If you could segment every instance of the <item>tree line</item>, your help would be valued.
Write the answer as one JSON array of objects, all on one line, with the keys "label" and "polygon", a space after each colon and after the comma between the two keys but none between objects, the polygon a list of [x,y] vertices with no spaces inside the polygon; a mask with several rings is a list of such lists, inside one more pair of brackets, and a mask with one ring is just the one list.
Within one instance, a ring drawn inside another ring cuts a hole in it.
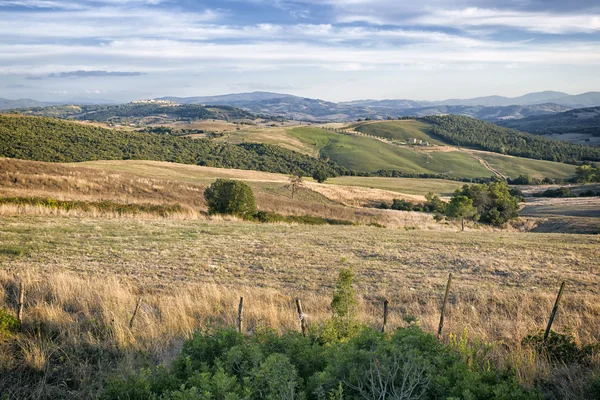
[{"label": "tree line", "polygon": [[566,143],[511,129],[503,128],[487,122],[463,116],[446,115],[444,116],[429,116],[420,119],[432,125],[430,133],[453,145],[470,147],[493,152],[521,157],[576,164],[582,161],[600,161],[600,148],[589,146]]}]

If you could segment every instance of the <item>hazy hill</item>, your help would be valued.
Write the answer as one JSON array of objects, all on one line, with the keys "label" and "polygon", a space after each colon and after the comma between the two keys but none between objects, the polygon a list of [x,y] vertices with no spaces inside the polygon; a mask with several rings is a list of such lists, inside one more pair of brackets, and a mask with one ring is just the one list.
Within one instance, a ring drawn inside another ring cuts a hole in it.
[{"label": "hazy hill", "polygon": [[0,98],[0,110],[5,110],[22,108],[50,106],[57,103],[42,102],[30,99],[21,99],[13,100],[2,98]]},{"label": "hazy hill", "polygon": [[219,119],[219,120],[254,119],[254,115],[249,112],[230,106],[221,106],[209,107],[198,104],[168,105],[153,103],[128,103],[117,105],[93,105],[36,107],[18,110],[23,114],[30,115],[94,121],[101,122],[127,123],[178,120]]},{"label": "hazy hill", "polygon": [[219,96],[189,97],[164,97],[160,100],[168,100],[184,104],[209,104],[234,106],[259,114],[283,116],[292,119],[315,121],[349,121],[361,118],[384,119],[389,117],[414,116],[418,117],[443,114],[454,114],[492,121],[503,119],[518,119],[533,115],[554,113],[568,110],[580,104],[600,103],[600,93],[591,93],[575,96],[571,96],[565,93],[549,91],[529,94],[514,98],[492,96],[469,99],[453,99],[433,102],[404,99],[370,100],[359,100],[339,103],[284,94],[267,92],[258,92],[231,94]]}]

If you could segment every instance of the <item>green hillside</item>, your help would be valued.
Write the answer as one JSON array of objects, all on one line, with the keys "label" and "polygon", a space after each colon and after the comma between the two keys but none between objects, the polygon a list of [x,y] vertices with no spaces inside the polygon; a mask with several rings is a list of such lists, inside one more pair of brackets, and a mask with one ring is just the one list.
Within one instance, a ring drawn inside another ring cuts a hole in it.
[{"label": "green hillside", "polygon": [[476,154],[488,162],[493,168],[497,169],[505,175],[515,178],[522,174],[528,174],[537,178],[549,177],[554,178],[567,178],[572,177],[575,173],[576,166],[570,164],[560,163],[548,161],[506,156],[498,154],[485,153],[481,152]]},{"label": "green hillside", "polygon": [[[401,146],[385,143],[375,138],[339,133],[318,128],[301,127],[289,130],[288,134],[316,150],[320,155],[350,170],[369,172],[381,170],[397,170],[405,173],[422,174],[445,174],[453,178],[474,178],[489,177],[494,174],[480,162],[477,157],[484,159],[503,174],[515,179],[524,172],[536,177],[565,178],[574,175],[575,166],[568,164],[479,152],[472,152],[475,157],[458,149],[454,151],[436,151],[433,147],[424,148],[417,146]],[[387,131],[396,125],[411,122],[408,127],[402,126],[404,133],[397,134],[396,139],[411,132],[412,137],[417,137],[415,129],[421,129],[428,126],[415,121],[398,121],[397,123],[391,122],[372,123],[364,126],[369,133]],[[420,132],[422,140],[430,140],[426,132]]]},{"label": "green hillside", "polygon": [[289,131],[290,134],[306,144],[314,147],[319,153],[321,157],[326,157],[330,160],[350,170],[369,172],[374,172],[382,169],[389,170],[398,170],[405,173],[424,174],[447,174],[451,177],[469,178],[488,177],[492,174],[476,160],[461,151],[429,153],[388,144],[373,138],[332,132],[317,128],[294,128]]},{"label": "green hillside", "polygon": [[431,136],[427,132],[431,127],[430,125],[424,122],[415,120],[400,120],[398,121],[372,122],[367,122],[356,126],[353,130],[363,133],[388,139],[405,142],[410,138],[416,138],[434,144],[445,144],[438,139]]},{"label": "green hillside", "polygon": [[573,163],[581,161],[600,161],[600,148],[573,144],[550,139],[527,133],[500,127],[491,123],[463,116],[447,115],[426,117],[420,119],[431,124],[431,134],[453,145],[462,146],[504,154],[535,159]]},{"label": "green hillside", "polygon": [[76,162],[98,160],[144,160],[163,161],[228,168],[236,168],[289,174],[295,172],[310,174],[317,169],[323,169],[331,175],[347,173],[344,169],[303,154],[270,145],[250,143],[236,145],[216,143],[207,139],[180,138],[162,134],[144,132],[112,130],[71,122],[41,117],[31,117],[12,114],[0,115],[0,157],[5,157],[48,162]]}]

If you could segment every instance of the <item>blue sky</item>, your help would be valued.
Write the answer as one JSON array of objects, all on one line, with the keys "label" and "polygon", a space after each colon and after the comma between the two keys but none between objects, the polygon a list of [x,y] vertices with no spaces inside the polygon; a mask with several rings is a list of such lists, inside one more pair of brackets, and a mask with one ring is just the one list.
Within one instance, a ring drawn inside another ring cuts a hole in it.
[{"label": "blue sky", "polygon": [[531,91],[558,90],[574,94],[600,89],[600,3],[596,0],[454,0],[423,0],[418,2],[399,0],[104,0],[82,1],[50,0],[0,0],[0,98],[31,98],[48,101],[121,101],[162,96],[190,96],[261,90],[281,92],[336,101],[370,98],[407,98],[419,100],[433,100],[491,95],[517,96]]}]

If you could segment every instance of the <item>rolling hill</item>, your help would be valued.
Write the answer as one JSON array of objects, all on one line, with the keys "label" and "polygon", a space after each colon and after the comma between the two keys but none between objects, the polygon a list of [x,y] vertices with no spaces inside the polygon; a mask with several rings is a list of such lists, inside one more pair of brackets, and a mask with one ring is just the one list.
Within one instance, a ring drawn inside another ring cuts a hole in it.
[{"label": "rolling hill", "polygon": [[[564,179],[573,176],[576,166],[562,163],[516,157],[475,150],[469,150],[447,145],[431,146],[426,147],[393,144],[393,140],[400,140],[406,136],[418,137],[431,143],[443,144],[443,141],[431,135],[428,131],[432,126],[420,121],[392,121],[390,122],[376,122],[359,126],[362,131],[346,133],[311,127],[294,128],[287,131],[287,134],[313,148],[321,157],[332,161],[350,170],[372,172],[383,170],[397,170],[405,174],[443,176],[455,179],[462,178],[487,178],[493,175],[495,169],[500,175],[515,178],[524,173],[534,176]],[[385,135],[380,137],[388,139],[377,139],[378,134]],[[281,137],[280,141],[286,141],[286,137]]]},{"label": "rolling hill", "polygon": [[254,119],[256,116],[246,111],[230,106],[207,106],[196,104],[190,104],[182,105],[178,104],[148,103],[129,103],[117,105],[81,105],[38,107],[19,110],[23,115],[47,116],[69,119],[121,124],[178,121],[191,121],[203,119],[233,120],[240,119]]},{"label": "rolling hill", "polygon": [[600,107],[592,107],[572,110],[552,115],[539,115],[512,121],[500,121],[496,124],[526,132],[572,143],[600,145]]},{"label": "rolling hill", "polygon": [[[110,130],[61,120],[12,114],[0,116],[0,156],[40,161],[63,162],[77,162],[95,160],[149,160],[284,173],[299,172],[309,176],[317,169],[325,169],[329,175],[360,175],[450,178],[455,179],[489,178],[493,174],[515,178],[523,172],[534,176],[564,179],[573,176],[575,166],[560,163],[527,159],[455,147],[447,144],[458,141],[486,151],[512,132],[500,127],[464,117],[429,117],[434,119],[373,122],[356,126],[356,131],[347,133],[313,127],[298,127],[290,129],[278,127],[250,127],[242,142],[235,139],[243,130],[237,131],[216,140],[175,137],[167,134],[139,131]],[[507,147],[508,150],[527,152],[549,142],[553,145],[558,144],[556,156],[575,157],[581,149],[593,149],[585,146],[574,146],[527,134],[521,134],[529,140],[529,147],[517,142],[521,147]],[[416,137],[434,146],[411,146],[394,143],[404,141],[409,137]],[[294,141],[304,154],[283,148]]]},{"label": "rolling hill", "polygon": [[96,160],[146,160],[165,161],[188,164],[284,173],[299,172],[310,175],[317,169],[322,169],[333,175],[348,172],[336,165],[276,146],[247,143],[236,145],[218,143],[205,139],[195,139],[175,137],[169,135],[136,131],[132,132],[99,128],[93,126],[41,117],[0,114],[0,156],[5,157],[39,161],[60,162],[78,162]]}]

